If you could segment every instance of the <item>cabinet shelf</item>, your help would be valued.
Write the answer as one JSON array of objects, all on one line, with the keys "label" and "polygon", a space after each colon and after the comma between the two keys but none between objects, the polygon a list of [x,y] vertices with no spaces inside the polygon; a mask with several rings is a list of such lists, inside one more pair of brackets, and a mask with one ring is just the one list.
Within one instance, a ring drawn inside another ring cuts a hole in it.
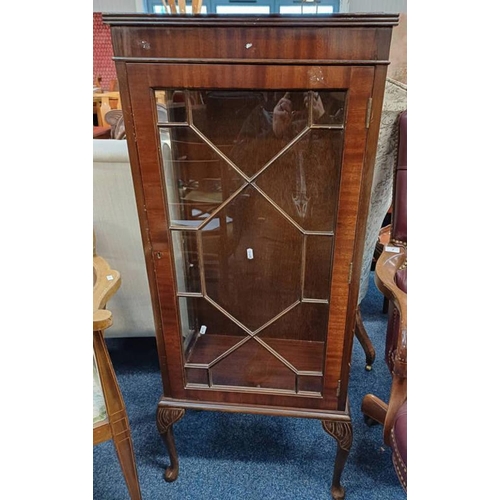
[{"label": "cabinet shelf", "polygon": [[213,388],[226,387],[264,389],[268,392],[274,389],[295,393],[321,393],[321,378],[323,374],[324,342],[282,339],[242,337],[219,335],[198,335],[191,349],[185,364],[187,383]]}]

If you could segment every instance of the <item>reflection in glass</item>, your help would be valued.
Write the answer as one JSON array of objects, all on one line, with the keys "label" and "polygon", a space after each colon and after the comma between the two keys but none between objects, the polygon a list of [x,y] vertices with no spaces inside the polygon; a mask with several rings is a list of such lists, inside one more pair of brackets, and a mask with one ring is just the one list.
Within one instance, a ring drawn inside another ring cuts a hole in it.
[{"label": "reflection in glass", "polygon": [[343,137],[343,131],[323,129],[312,129],[274,162],[258,177],[256,183],[270,197],[305,230],[316,231],[333,231],[336,217]]},{"label": "reflection in glass", "polygon": [[346,92],[320,91],[313,93],[313,108],[315,111],[313,114],[313,124],[318,125],[340,125],[344,124]]},{"label": "reflection in glass", "polygon": [[255,174],[295,137],[307,127],[308,119],[309,93],[302,91],[207,91],[203,96],[203,106],[197,106],[193,111],[193,124],[198,129],[249,177]]},{"label": "reflection in glass", "polygon": [[155,90],[155,97],[157,105],[157,117],[158,123],[183,123],[187,122],[186,105],[185,100],[186,102],[185,91],[162,89],[160,90]]},{"label": "reflection in glass", "polygon": [[196,235],[194,232],[182,231],[171,231],[172,240],[172,244],[174,252],[176,280],[177,282],[177,292],[186,293],[201,293],[200,271]]},{"label": "reflection in glass", "polygon": [[[226,199],[244,183],[243,178],[190,128],[186,127],[172,127],[168,128],[160,128],[161,147],[169,210],[171,226],[197,227]],[[214,220],[210,225],[212,227],[216,224]]]}]

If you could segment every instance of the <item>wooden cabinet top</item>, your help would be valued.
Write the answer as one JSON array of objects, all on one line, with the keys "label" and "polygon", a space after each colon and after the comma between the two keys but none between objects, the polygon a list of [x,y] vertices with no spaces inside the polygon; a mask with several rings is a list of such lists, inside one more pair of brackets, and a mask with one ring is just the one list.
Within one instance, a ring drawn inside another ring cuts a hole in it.
[{"label": "wooden cabinet top", "polygon": [[272,64],[338,64],[359,65],[388,64],[392,27],[398,23],[399,14],[340,14],[311,16],[281,15],[251,16],[135,14],[103,14],[103,21],[112,27],[112,32],[115,61],[139,62],[238,62]]},{"label": "wooden cabinet top", "polygon": [[185,15],[112,13],[114,14],[103,14],[103,21],[113,26],[181,26],[191,27],[196,26],[209,26],[213,27],[230,26],[242,26],[249,27],[270,26],[274,27],[287,26],[297,27],[301,26],[332,27],[340,26],[347,27],[356,27],[363,26],[367,27],[388,26],[398,25],[399,14],[365,13],[347,14],[341,13],[326,15],[309,15],[305,16],[295,15],[280,15],[276,14],[262,15],[250,15],[234,16],[212,14],[208,15]]}]

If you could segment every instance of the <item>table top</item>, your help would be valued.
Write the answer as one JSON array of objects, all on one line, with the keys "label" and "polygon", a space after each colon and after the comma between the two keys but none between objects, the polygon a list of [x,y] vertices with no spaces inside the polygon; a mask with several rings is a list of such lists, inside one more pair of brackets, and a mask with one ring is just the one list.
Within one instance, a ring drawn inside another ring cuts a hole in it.
[{"label": "table top", "polygon": [[112,98],[116,98],[117,100],[120,96],[120,93],[117,91],[109,91],[107,92],[94,92],[93,94],[93,98],[96,99],[100,99],[104,97]]},{"label": "table top", "polygon": [[111,138],[111,127],[109,126],[94,126],[93,129],[93,138],[96,138],[107,139]]}]

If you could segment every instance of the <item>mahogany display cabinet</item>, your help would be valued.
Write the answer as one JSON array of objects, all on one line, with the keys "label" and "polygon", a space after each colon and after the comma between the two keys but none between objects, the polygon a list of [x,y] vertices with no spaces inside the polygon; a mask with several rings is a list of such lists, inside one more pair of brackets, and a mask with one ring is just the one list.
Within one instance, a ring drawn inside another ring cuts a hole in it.
[{"label": "mahogany display cabinet", "polygon": [[157,409],[157,425],[171,459],[164,478],[175,481],[179,469],[172,428],[188,409],[251,413],[318,419],[338,444],[331,493],[336,500],[345,497],[339,480],[352,443],[352,427],[348,403],[348,384],[362,252],[392,31],[398,15],[261,16],[253,17],[106,14],[102,19],[110,25],[135,191],[154,312],[163,390]]}]

